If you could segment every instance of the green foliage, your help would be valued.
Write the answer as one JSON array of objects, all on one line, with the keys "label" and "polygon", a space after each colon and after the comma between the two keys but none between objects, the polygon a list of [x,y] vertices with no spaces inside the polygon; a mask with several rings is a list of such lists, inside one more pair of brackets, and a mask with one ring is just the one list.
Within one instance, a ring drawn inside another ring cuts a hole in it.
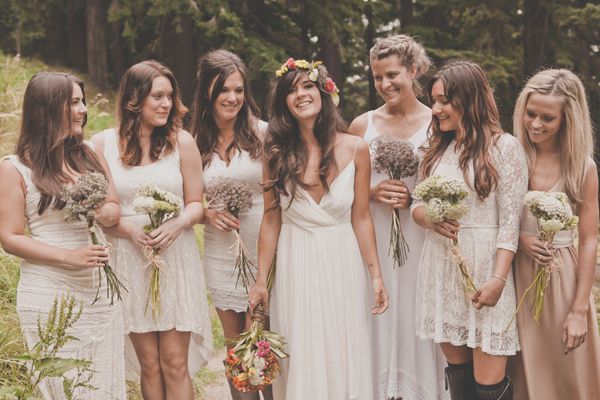
[{"label": "green foliage", "polygon": [[[43,379],[50,378],[62,378],[63,388],[65,399],[74,399],[79,389],[93,390],[94,388],[90,383],[93,373],[90,360],[71,358],[64,358],[59,356],[60,351],[70,342],[78,339],[67,333],[77,323],[82,311],[82,306],[77,307],[77,301],[72,296],[64,296],[60,300],[55,299],[49,312],[45,324],[38,319],[37,330],[39,341],[32,349],[24,351],[21,355],[13,357],[5,362],[18,366],[14,371],[14,375],[0,382],[0,398],[9,397],[19,399],[30,399],[37,395],[36,389]],[[25,374],[22,369],[26,368]],[[74,374],[69,372],[75,370]]]}]

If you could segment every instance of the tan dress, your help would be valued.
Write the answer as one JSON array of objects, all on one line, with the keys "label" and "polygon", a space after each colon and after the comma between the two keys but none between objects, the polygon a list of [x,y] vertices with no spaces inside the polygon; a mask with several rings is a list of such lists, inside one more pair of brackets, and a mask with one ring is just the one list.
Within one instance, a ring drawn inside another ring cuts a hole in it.
[{"label": "tan dress", "polygon": [[[538,326],[533,319],[529,305],[530,298],[529,294],[517,317],[517,321],[521,350],[511,362],[510,374],[515,388],[515,399],[548,400],[564,400],[568,399],[587,400],[600,400],[600,341],[593,297],[590,296],[587,318],[588,326],[587,338],[583,345],[565,356],[564,345],[561,341],[564,322],[569,312],[576,293],[577,283],[577,250],[573,243],[573,231],[561,231],[556,235],[553,243],[557,256],[562,262],[562,268],[552,275],[545,297],[543,312]],[[518,299],[534,279],[536,269],[533,261],[525,251],[519,249],[516,255],[515,280]],[[521,219],[521,233],[529,234],[537,236],[537,220],[524,206]],[[561,188],[558,183],[552,190]]]}]

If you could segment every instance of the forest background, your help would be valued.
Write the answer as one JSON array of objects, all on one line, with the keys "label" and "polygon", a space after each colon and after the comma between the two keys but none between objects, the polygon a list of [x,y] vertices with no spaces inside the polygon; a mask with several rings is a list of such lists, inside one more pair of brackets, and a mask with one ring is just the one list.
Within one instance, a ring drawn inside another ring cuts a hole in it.
[{"label": "forest background", "polygon": [[[0,0],[0,157],[12,152],[19,128],[23,91],[33,73],[43,70],[68,70],[81,76],[86,83],[89,115],[86,136],[114,125],[114,94],[120,78],[130,65],[149,58],[157,59],[170,67],[177,76],[186,106],[191,106],[198,57],[211,49],[224,48],[233,51],[247,62],[253,94],[263,112],[262,119],[268,119],[269,96],[275,77],[274,72],[288,57],[324,60],[341,90],[341,109],[348,122],[358,115],[381,104],[375,92],[368,64],[368,51],[376,38],[395,33],[408,33],[424,44],[436,67],[453,58],[469,58],[484,67],[494,88],[505,131],[512,132],[511,117],[515,100],[525,81],[538,70],[545,67],[566,67],[577,73],[585,84],[594,125],[600,127],[600,4],[596,1],[562,0],[171,0]],[[22,353],[24,349],[15,308],[16,287],[18,280],[18,260],[0,250],[0,385],[23,380],[24,368],[12,368],[7,360]],[[223,340],[218,319],[213,314],[212,322],[215,339],[215,361],[194,378],[200,399],[222,399],[227,390],[222,375]],[[140,398],[138,385],[130,384],[129,393],[131,399]],[[198,244],[202,250],[202,230],[197,228]],[[596,290],[596,302],[600,306],[600,290]]]},{"label": "forest background", "polygon": [[151,58],[159,60],[173,69],[180,84],[185,105],[191,105],[198,57],[211,49],[226,48],[240,55],[249,66],[252,91],[266,118],[270,91],[276,69],[289,57],[323,60],[341,89],[343,115],[348,121],[379,104],[368,69],[368,51],[377,37],[401,32],[416,36],[424,45],[437,68],[451,58],[467,58],[479,63],[485,68],[494,87],[505,130],[512,131],[511,116],[515,99],[527,78],[542,67],[566,67],[576,72],[585,83],[595,124],[600,126],[600,4],[596,1],[566,0],[176,0],[0,0],[0,48],[4,53],[39,58],[49,63],[68,67],[87,74],[96,86],[103,90],[114,89],[125,70],[134,63]]}]

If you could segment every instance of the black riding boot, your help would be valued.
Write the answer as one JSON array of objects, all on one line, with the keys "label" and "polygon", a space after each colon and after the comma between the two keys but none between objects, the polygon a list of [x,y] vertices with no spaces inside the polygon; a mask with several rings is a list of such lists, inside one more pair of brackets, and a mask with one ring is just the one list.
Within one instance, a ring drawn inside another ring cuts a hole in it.
[{"label": "black riding boot", "polygon": [[496,384],[492,385],[484,385],[476,383],[477,396],[478,395],[480,400],[513,400],[513,391],[512,386],[508,377],[505,377],[502,381]]},{"label": "black riding boot", "polygon": [[475,383],[473,371],[473,362],[469,362],[464,364],[448,364],[445,370],[446,382],[446,389],[450,391],[451,400],[478,400],[475,388]]}]

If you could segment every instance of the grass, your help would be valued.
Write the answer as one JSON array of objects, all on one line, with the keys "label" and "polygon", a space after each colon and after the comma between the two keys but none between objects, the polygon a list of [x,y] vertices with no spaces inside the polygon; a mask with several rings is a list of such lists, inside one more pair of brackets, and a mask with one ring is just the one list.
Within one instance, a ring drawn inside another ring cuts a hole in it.
[{"label": "grass", "polygon": [[[61,67],[47,65],[35,60],[21,59],[6,55],[0,52],[0,67],[2,71],[0,75],[0,157],[14,152],[14,147],[19,129],[22,101],[27,83],[37,71],[59,71],[74,72]],[[16,370],[11,364],[2,361],[22,354],[26,350],[21,336],[18,317],[16,313],[16,290],[19,277],[19,259],[6,254],[0,247],[0,384],[8,379],[13,383],[17,383],[24,376],[23,371]],[[114,93],[102,93],[92,85],[88,84],[89,80],[84,76],[76,74],[86,82],[85,86],[88,112],[88,120],[85,130],[88,137],[97,132],[114,126]],[[216,384],[223,372],[204,368],[194,379],[195,390],[202,397],[202,387]],[[213,308],[211,320],[215,351],[224,348],[224,340],[219,320]],[[128,382],[129,399],[142,399],[138,383]],[[195,230],[199,250],[203,250],[202,227],[196,225]]]}]

